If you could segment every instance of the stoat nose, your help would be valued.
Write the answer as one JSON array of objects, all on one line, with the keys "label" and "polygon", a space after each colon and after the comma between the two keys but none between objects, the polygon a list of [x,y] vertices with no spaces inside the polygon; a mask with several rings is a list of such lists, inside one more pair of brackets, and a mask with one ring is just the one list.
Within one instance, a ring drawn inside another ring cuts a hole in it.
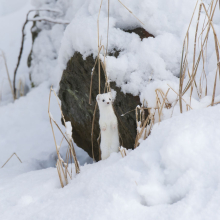
[{"label": "stoat nose", "polygon": [[106,103],[109,104],[109,102]]}]

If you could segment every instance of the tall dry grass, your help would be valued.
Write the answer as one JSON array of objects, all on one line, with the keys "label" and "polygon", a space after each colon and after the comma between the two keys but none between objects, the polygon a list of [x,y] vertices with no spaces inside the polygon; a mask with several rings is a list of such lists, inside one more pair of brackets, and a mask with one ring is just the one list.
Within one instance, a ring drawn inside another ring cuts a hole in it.
[{"label": "tall dry grass", "polygon": [[[220,77],[219,59],[220,55],[219,54],[220,44],[212,21],[215,13],[216,13],[217,4],[219,3],[219,0],[212,0],[207,10],[206,5],[202,2],[198,5],[199,0],[198,0],[191,20],[194,18],[195,14],[196,8],[199,7],[197,21],[196,30],[194,34],[195,35],[194,40],[194,44],[193,61],[192,70],[190,70],[189,65],[189,43],[190,45],[189,38],[189,32],[191,25],[191,21],[189,26],[183,43],[182,56],[180,70],[179,94],[180,110],[182,114],[182,96],[190,89],[190,102],[191,100],[193,91],[195,88],[199,98],[203,97],[202,96],[203,90],[205,87],[205,93],[204,91],[205,97],[207,94],[207,74],[205,70],[205,66],[207,61],[206,58],[208,46],[208,42],[211,40],[214,40],[215,44],[216,60],[217,60],[215,80],[214,82],[213,89],[212,100],[210,104],[213,106],[214,104],[216,89],[217,79],[218,73]],[[188,80],[184,88],[183,87],[184,81],[188,74]],[[203,71],[199,73],[198,69],[199,65],[202,65]],[[203,21],[200,14],[205,12],[205,18]],[[202,24],[202,27],[199,34],[199,25]],[[212,32],[213,36],[213,39],[209,39]],[[196,52],[197,48],[199,48],[199,53]]]},{"label": "tall dry grass", "polygon": [[9,84],[14,101],[16,98],[14,94],[12,84],[9,73],[7,62],[4,52],[1,50],[0,49],[1,54],[0,52],[0,57],[2,57],[4,62],[4,64],[6,71]]},{"label": "tall dry grass", "polygon": [[[212,21],[214,16],[216,12],[217,5],[220,1],[218,0],[212,0],[208,9],[202,1],[199,5],[200,0],[198,0],[194,9],[186,34],[183,43],[182,55],[180,69],[179,89],[179,93],[173,89],[170,85],[166,93],[159,89],[155,89],[157,108],[145,108],[144,105],[136,108],[137,132],[135,143],[135,149],[139,144],[140,142],[148,137],[155,122],[155,114],[157,114],[159,118],[158,121],[160,122],[165,108],[167,109],[172,108],[171,118],[173,113],[174,107],[179,103],[180,113],[184,112],[183,111],[183,106],[184,104],[187,111],[194,109],[191,106],[191,101],[194,88],[200,100],[203,94],[207,96],[208,85],[207,80],[207,74],[205,70],[205,66],[207,65],[207,61],[206,57],[209,44],[207,43],[213,39],[215,43],[216,63],[216,71],[215,78],[213,86],[212,98],[211,103],[207,106],[212,106],[220,102],[215,102],[216,91],[217,81],[218,75],[220,79],[220,57],[219,53],[220,47],[219,41]],[[193,19],[195,18],[196,9],[198,9],[197,21],[194,36],[194,41],[190,42],[189,36]],[[178,96],[174,102],[170,103],[167,96],[170,91],[173,91]],[[192,60],[189,60],[189,49],[190,43],[194,43],[193,50],[193,56]],[[189,90],[190,98],[190,103],[187,102],[183,97]],[[146,118],[144,114],[144,109],[147,109],[149,114]],[[203,21],[202,19],[201,13],[205,13],[205,17]],[[199,65],[203,66],[202,67],[202,71],[199,71]],[[190,69],[189,63],[192,62],[192,69]],[[211,38],[211,33],[214,38]],[[197,48],[200,50],[197,53]],[[187,82],[184,81],[188,78]]]},{"label": "tall dry grass", "polygon": [[[100,34],[99,22],[100,20],[100,13],[102,8],[103,0],[101,0],[97,21],[97,25],[98,43],[97,41],[98,48],[98,52],[93,69],[92,70],[90,87],[89,104],[91,104],[92,84],[93,79],[94,75],[94,71],[97,64],[98,66],[98,81],[99,85],[98,86],[99,94],[102,93],[110,92],[111,90],[110,83],[108,79],[106,61],[106,59],[108,55],[108,47],[109,27],[109,20],[110,4],[110,0],[108,0],[108,15],[107,34],[107,41],[106,46],[102,44]],[[95,115],[97,110],[97,101],[94,110],[92,124],[91,139],[92,149],[93,159],[95,162],[94,155],[94,147],[93,149],[94,143],[93,145],[94,140],[93,135],[95,119]],[[132,16],[136,19],[143,25],[145,24],[136,16],[135,16],[129,8],[119,0],[118,1],[128,12],[132,14]],[[101,69],[102,69],[105,75],[105,82],[104,91],[101,91],[101,79],[100,77],[101,73]],[[120,151],[122,155],[126,156],[126,154],[125,150],[120,148]],[[104,58],[103,61],[100,56],[101,52]],[[113,109],[114,111],[114,106]]]},{"label": "tall dry grass", "polygon": [[[62,187],[63,187],[68,184],[70,178],[71,180],[72,178],[72,159],[74,160],[75,168],[75,173],[78,174],[80,173],[80,168],[76,155],[73,142],[72,136],[67,135],[67,133],[62,131],[62,130],[57,123],[53,117],[50,111],[50,107],[51,95],[52,91],[56,98],[62,117],[65,127],[66,129],[67,127],[66,122],[60,105],[59,100],[55,92],[52,87],[51,87],[49,95],[48,112],[50,122],[54,140],[57,154],[58,157],[56,166],[57,168],[58,174],[60,181]],[[68,145],[68,149],[66,155],[66,160],[64,161],[60,154],[60,150],[62,143],[64,139],[65,139]],[[53,124],[58,128],[63,137],[59,146],[57,143],[56,136],[55,136]],[[69,163],[71,162],[70,167],[71,165],[71,171],[69,171]]]}]

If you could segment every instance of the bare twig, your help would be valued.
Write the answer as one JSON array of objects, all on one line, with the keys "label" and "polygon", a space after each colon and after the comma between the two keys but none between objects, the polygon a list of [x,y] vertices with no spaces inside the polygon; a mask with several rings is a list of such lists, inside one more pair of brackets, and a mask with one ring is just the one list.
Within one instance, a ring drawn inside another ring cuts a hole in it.
[{"label": "bare twig", "polygon": [[38,18],[28,19],[28,21],[45,21],[57,24],[68,24],[71,22],[64,20],[59,20],[57,19],[55,20],[48,17],[36,17]]},{"label": "bare twig", "polygon": [[0,56],[2,56],[4,61],[4,63],[6,70],[7,75],[9,84],[10,86],[13,98],[15,101],[15,98],[12,85],[10,77],[8,68],[6,58],[4,53],[1,49],[0,52],[1,50],[1,55]]},{"label": "bare twig", "polygon": [[[72,137],[67,137],[53,118],[50,112],[50,108],[51,92],[53,91],[54,94],[56,98],[64,121],[65,126],[66,128],[66,123],[60,106],[58,98],[55,92],[51,87],[49,95],[48,109],[48,113],[52,131],[55,144],[56,150],[58,157],[57,164],[56,164],[59,177],[61,184],[62,187],[64,187],[64,184],[63,179],[64,178],[65,181],[67,185],[68,183],[68,178],[67,174],[69,175],[72,180],[72,174],[71,176],[68,170],[68,162],[66,164],[64,161],[61,157],[59,152],[60,148],[57,144],[57,143],[54,131],[53,124],[53,122],[61,133],[63,137],[61,141],[61,144],[64,138],[68,144],[69,148],[67,149],[69,150],[71,154],[70,156],[72,156],[75,164],[75,170],[77,175],[80,171],[79,163],[78,163],[74,147]],[[68,159],[66,160],[68,161]],[[63,169],[65,168],[65,170]],[[61,177],[63,176],[63,178]],[[64,165],[64,168],[63,167]]]},{"label": "bare twig", "polygon": [[22,32],[22,36],[20,49],[18,58],[15,70],[14,70],[13,87],[13,91],[15,99],[16,97],[16,76],[18,68],[19,67],[21,58],[23,51],[25,36],[25,30],[26,24],[30,21],[32,20],[28,18],[30,13],[34,11],[45,11],[57,13],[61,13],[57,10],[49,9],[32,9],[34,10],[29,10],[26,16],[26,19],[24,25],[23,23]]},{"label": "bare twig", "polygon": [[17,155],[16,156],[20,162],[21,163],[23,162],[21,160],[15,152],[14,152],[4,164],[1,168],[3,168],[13,156],[13,155]]}]

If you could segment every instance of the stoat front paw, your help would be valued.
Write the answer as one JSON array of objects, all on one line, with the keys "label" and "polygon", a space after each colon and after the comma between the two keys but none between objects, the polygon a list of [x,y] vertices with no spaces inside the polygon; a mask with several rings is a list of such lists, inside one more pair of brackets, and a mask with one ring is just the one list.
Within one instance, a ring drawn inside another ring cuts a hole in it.
[{"label": "stoat front paw", "polygon": [[117,123],[112,123],[111,126],[111,127],[114,131],[117,127]]},{"label": "stoat front paw", "polygon": [[107,127],[106,123],[105,125],[104,123],[102,126],[101,124],[101,129],[102,131],[106,131]]}]

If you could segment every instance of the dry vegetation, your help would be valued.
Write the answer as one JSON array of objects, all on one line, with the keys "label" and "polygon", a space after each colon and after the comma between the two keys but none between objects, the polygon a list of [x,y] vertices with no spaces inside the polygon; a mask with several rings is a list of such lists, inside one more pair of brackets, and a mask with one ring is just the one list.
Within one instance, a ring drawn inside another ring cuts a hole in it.
[{"label": "dry vegetation", "polygon": [[[169,84],[168,89],[165,94],[160,88],[155,90],[157,106],[156,108],[146,108],[147,104],[144,100],[142,106],[137,106],[136,111],[137,134],[134,149],[139,145],[140,141],[145,139],[149,136],[154,123],[162,121],[163,109],[171,109],[173,114],[174,107],[178,104],[180,107],[180,113],[183,113],[183,106],[184,104],[187,111],[192,110],[191,101],[194,87],[195,87],[199,98],[202,98],[202,95],[205,82],[206,83],[204,95],[207,95],[207,79],[205,70],[207,49],[208,47],[208,40],[213,40],[209,38],[212,32],[215,43],[217,64],[215,81],[213,87],[213,92],[211,105],[218,104],[214,102],[215,98],[216,85],[218,73],[220,77],[219,58],[219,52],[220,46],[215,29],[212,22],[219,0],[212,0],[207,10],[203,2],[199,4],[199,0],[198,0],[195,7],[183,44],[182,57],[180,71],[179,92],[175,91]],[[106,71],[106,59],[108,52],[108,32],[107,35],[107,43],[106,48],[101,42],[99,32],[99,17],[103,1],[101,1],[97,22],[98,40],[98,53],[91,76],[90,95],[89,103],[91,104],[92,81],[96,65],[98,65],[99,93],[109,92],[111,89],[108,81],[108,77]],[[193,19],[195,18],[195,13],[198,6],[199,9],[194,41],[193,62],[192,70],[190,72],[188,59],[189,51],[189,41],[189,33]],[[104,91],[100,91],[100,70],[102,67],[106,78],[105,88]],[[174,102],[170,102],[167,98],[168,94],[171,90],[173,92],[178,96]],[[182,96],[190,89],[190,104]],[[119,1],[138,21],[144,25],[121,1]],[[93,146],[93,140],[94,116],[93,119],[91,136],[92,148]],[[204,20],[201,19],[201,15],[202,9],[206,15]],[[198,73],[198,66],[203,65],[203,71]],[[103,62],[100,57],[100,54],[103,49],[104,59]],[[183,87],[187,74],[189,79],[184,88]],[[97,109],[97,103],[95,104],[94,117]],[[199,53],[197,53],[196,48],[199,48]],[[198,83],[197,81],[199,73],[200,74]],[[158,120],[154,119],[157,114]],[[145,113],[147,109],[148,114]],[[108,12],[109,14],[109,7]]]},{"label": "dry vegetation", "polygon": [[21,163],[23,162],[21,160],[15,152],[14,152],[3,165],[1,168],[2,168],[9,162],[11,158],[15,155],[20,162]]},{"label": "dry vegetation", "polygon": [[[103,0],[102,0],[100,5],[98,17],[97,22],[98,42],[98,53],[92,72],[91,76],[90,93],[89,100],[89,104],[91,104],[92,84],[92,83],[94,72],[96,65],[98,65],[98,74],[99,90],[99,94],[102,93],[110,92],[111,90],[110,84],[108,80],[108,77],[106,69],[106,58],[108,54],[108,46],[109,26],[109,7],[110,1],[108,0],[108,19],[107,38],[107,43],[105,47],[102,43],[99,31],[99,19],[102,6]],[[97,101],[94,109],[92,125],[91,137],[92,151],[93,155],[93,159],[95,162],[94,156],[93,141],[94,143],[93,136],[93,132],[95,119],[95,115],[97,110]],[[101,68],[103,69],[105,76],[105,84],[104,91],[101,91],[101,84],[100,86],[101,81],[100,78]],[[131,13],[140,23],[144,25],[144,23],[139,20],[132,12],[132,11],[127,8],[120,0],[118,0],[119,3],[123,5],[123,7]],[[123,147],[119,148],[119,149],[121,153],[122,157],[126,156],[126,151]],[[102,60],[100,56],[101,51],[103,54],[104,59]]]},{"label": "dry vegetation", "polygon": [[[51,87],[49,96],[48,111],[51,126],[55,144],[57,155],[58,156],[57,163],[56,165],[61,185],[63,187],[68,184],[70,178],[71,180],[73,176],[72,173],[72,159],[73,159],[75,166],[75,170],[76,174],[80,173],[80,167],[78,162],[77,159],[73,143],[72,135],[68,135],[67,132],[63,132],[53,117],[50,111],[50,107],[51,93],[53,92],[57,100],[58,105],[60,109],[62,117],[66,129],[67,131],[67,122],[66,122],[62,112],[58,97],[57,96],[55,92]],[[62,143],[64,139],[65,139],[68,145],[68,149],[66,153],[66,157],[65,162],[63,159],[60,154],[60,150]],[[60,145],[57,144],[57,141],[55,136],[53,124],[58,128],[61,133],[63,137],[60,143]],[[71,169],[70,171],[68,170]]]},{"label": "dry vegetation", "polygon": [[[135,143],[135,148],[139,145],[140,141],[146,139],[149,135],[152,128],[155,122],[155,115],[157,114],[158,118],[158,122],[160,122],[163,114],[163,110],[171,108],[173,109],[178,104],[180,108],[180,113],[184,112],[183,111],[183,105],[185,105],[187,111],[192,110],[191,102],[193,91],[195,88],[200,100],[203,96],[207,96],[207,75],[205,69],[207,58],[206,60],[207,50],[209,45],[208,42],[214,40],[215,44],[216,58],[216,73],[213,88],[212,99],[211,103],[206,107],[212,106],[220,102],[215,102],[216,92],[217,78],[220,77],[220,57],[219,53],[220,47],[219,41],[212,21],[215,13],[216,13],[217,4],[220,4],[219,0],[212,0],[210,4],[208,10],[202,2],[199,5],[199,0],[198,0],[193,13],[183,44],[181,64],[180,69],[179,92],[175,91],[172,87],[168,85],[169,88],[165,94],[162,90],[158,89],[155,90],[156,96],[157,108],[145,108],[145,104],[144,100],[142,108],[138,106],[136,109],[137,131],[137,135]],[[192,22],[195,17],[195,12],[199,6],[194,42],[190,42],[189,38],[189,34]],[[189,62],[189,47],[190,43],[194,43],[193,60],[192,68],[190,71]],[[167,96],[170,91],[172,91],[177,94],[177,99],[171,103],[167,98]],[[188,103],[183,97],[187,91],[190,91],[190,102]],[[203,11],[205,14],[205,19],[202,21],[201,14]],[[148,111],[148,117],[145,116],[145,109],[149,110]],[[202,71],[197,70],[200,64],[202,67]],[[187,76],[188,74],[188,81],[184,82]],[[199,48],[199,52],[197,52],[197,48]]]},{"label": "dry vegetation", "polygon": [[[215,101],[217,78],[220,77],[220,54],[219,56],[220,45],[212,20],[216,10],[219,0],[212,0],[208,8],[205,7],[204,3],[199,4],[199,0],[198,0],[196,5],[183,43],[182,56],[180,69],[179,92],[175,91],[172,87],[168,85],[168,89],[165,93],[160,89],[155,89],[157,107],[153,108],[148,107],[147,103],[144,99],[142,106],[137,106],[135,110],[136,114],[137,134],[134,148],[138,147],[140,141],[146,139],[150,134],[152,128],[155,122],[155,114],[158,118],[158,122],[162,121],[163,109],[171,109],[173,110],[176,105],[179,105],[181,114],[183,111],[183,105],[185,105],[187,111],[192,109],[191,102],[193,91],[195,89],[199,98],[207,95],[207,75],[205,70],[208,45],[209,40],[214,40],[215,44],[216,58],[217,62],[215,79],[213,87],[212,101],[209,106],[216,104]],[[49,97],[48,112],[58,158],[56,166],[62,188],[66,185],[73,176],[72,171],[72,160],[74,161],[76,175],[81,171],[77,160],[72,138],[72,137],[62,130],[52,116],[50,109],[50,105],[51,93],[53,92],[57,100],[65,127],[67,127],[66,122],[61,109],[57,95],[51,87]],[[99,27],[99,18],[103,1],[101,1],[97,22],[98,42],[98,53],[91,76],[90,93],[89,103],[91,104],[92,82],[96,65],[98,65],[99,94],[111,91],[111,90],[106,69],[106,59],[108,52],[108,32],[107,35],[107,43],[105,47],[100,40]],[[3,52],[0,54],[3,58],[13,98],[16,99],[15,86],[15,81],[17,69],[19,65],[21,56],[23,50],[24,36],[24,28],[28,21],[32,21],[28,17],[31,11],[29,11],[22,30],[23,35],[18,61],[14,74],[14,80],[13,87],[9,75],[6,59]],[[189,38],[189,34],[192,22],[195,17],[196,8],[199,8],[198,12],[196,29],[195,33],[194,42],[190,42]],[[68,145],[65,161],[60,154],[60,149],[64,138]],[[57,127],[63,136],[60,145],[57,144],[53,124]],[[189,64],[192,60],[189,60],[189,47],[190,43],[194,44],[193,59],[192,69],[190,69]],[[101,68],[103,69],[105,76],[105,84],[104,91],[101,91],[100,76]],[[177,98],[174,102],[170,102],[167,97],[170,90],[177,94]],[[97,102],[96,104],[92,123],[91,140],[93,149],[93,134],[95,115],[97,108]],[[190,91],[190,104],[183,97],[187,91]],[[119,150],[123,158],[126,156],[126,149],[120,146]],[[122,2],[118,0],[138,21],[144,25]],[[20,81],[19,86],[22,95],[24,86],[24,85]],[[6,162],[3,166],[10,160],[13,155],[16,155],[19,160],[21,161],[15,152]],[[199,64],[203,66],[202,71],[198,71]],[[202,20],[201,12],[205,13],[205,19]],[[108,19],[109,17],[109,0],[108,1]],[[103,61],[100,56],[101,52],[104,58]],[[184,82],[187,75],[188,77],[188,81]],[[109,18],[108,20],[108,28],[109,26]],[[197,52],[197,48],[199,48],[199,52]]]},{"label": "dry vegetation", "polygon": [[[0,57],[2,57],[4,62],[4,65],[6,70],[7,76],[11,91],[14,101],[15,99],[15,98],[12,85],[10,78],[9,72],[6,59],[4,52],[1,50],[0,51]],[[0,91],[0,101],[2,98],[2,91]],[[2,81],[1,90],[3,87],[3,83]]]}]

